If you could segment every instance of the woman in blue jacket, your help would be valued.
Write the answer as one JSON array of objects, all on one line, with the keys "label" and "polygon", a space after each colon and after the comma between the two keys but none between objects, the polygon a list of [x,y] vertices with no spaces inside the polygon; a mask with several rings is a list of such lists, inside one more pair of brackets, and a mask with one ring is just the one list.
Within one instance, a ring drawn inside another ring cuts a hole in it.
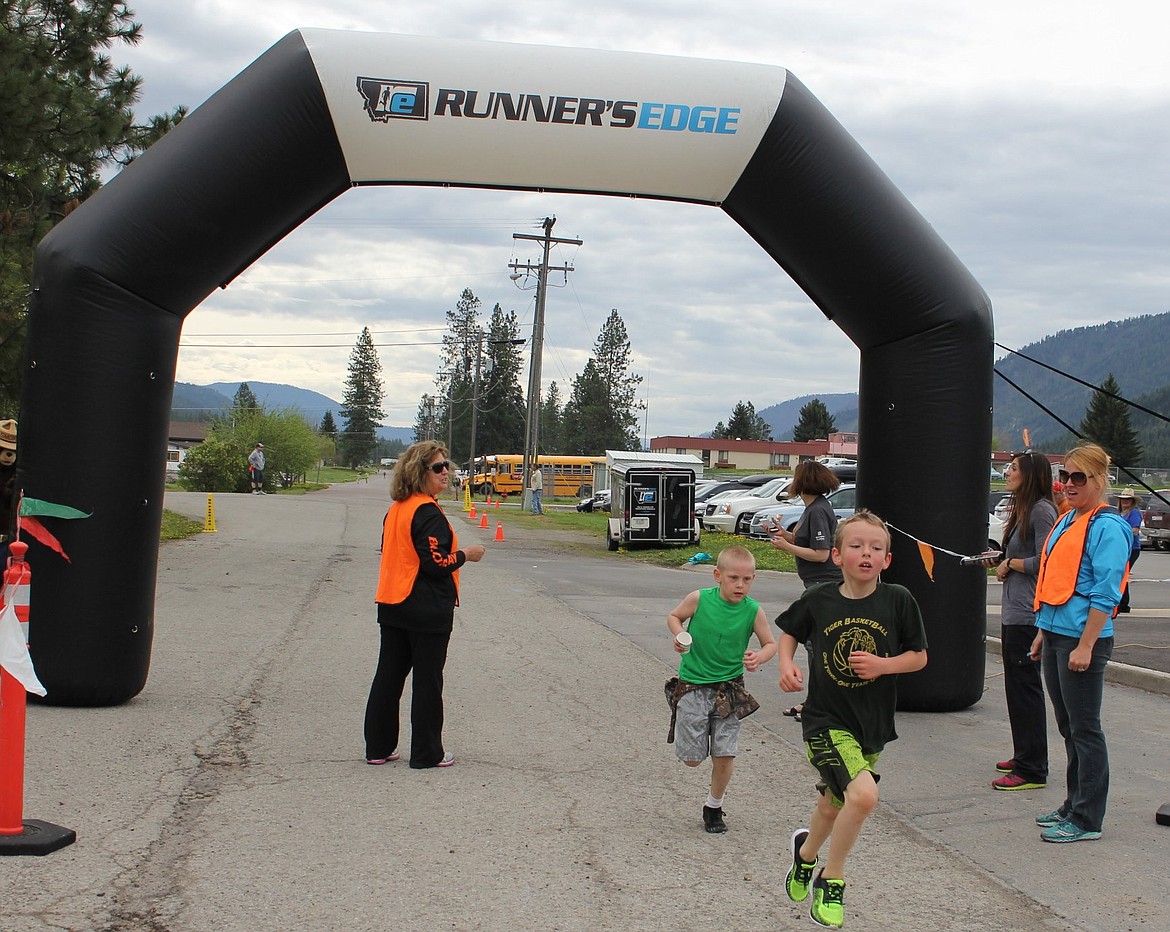
[{"label": "woman in blue jacket", "polygon": [[1126,580],[1132,535],[1129,524],[1104,500],[1108,485],[1108,456],[1099,445],[1085,443],[1066,454],[1065,469],[1058,474],[1072,509],[1058,520],[1042,550],[1036,590],[1037,634],[1031,656],[1041,658],[1044,679],[1068,756],[1066,799],[1057,810],[1037,817],[1043,841],[1060,843],[1101,838],[1109,784],[1108,753],[1100,719],[1105,669],[1113,650],[1113,621]]}]

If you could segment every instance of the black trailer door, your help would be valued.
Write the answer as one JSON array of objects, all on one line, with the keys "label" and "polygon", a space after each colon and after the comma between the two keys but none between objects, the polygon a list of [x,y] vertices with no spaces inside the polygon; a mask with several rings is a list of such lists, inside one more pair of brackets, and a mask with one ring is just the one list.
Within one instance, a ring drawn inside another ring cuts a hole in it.
[{"label": "black trailer door", "polygon": [[651,542],[660,540],[662,492],[661,476],[657,473],[629,470],[626,476],[626,506],[629,517],[627,525],[627,537],[630,542]]},{"label": "black trailer door", "polygon": [[662,474],[661,540],[670,543],[691,543],[693,530],[693,509],[694,481],[693,474],[681,472]]}]

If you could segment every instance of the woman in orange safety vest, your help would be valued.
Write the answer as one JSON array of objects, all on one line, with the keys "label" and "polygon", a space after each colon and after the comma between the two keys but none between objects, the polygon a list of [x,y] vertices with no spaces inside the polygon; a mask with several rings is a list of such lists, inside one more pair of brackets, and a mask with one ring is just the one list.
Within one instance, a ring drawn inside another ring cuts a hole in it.
[{"label": "woman in orange safety vest", "polygon": [[479,562],[486,549],[476,543],[459,550],[456,534],[435,499],[447,488],[451,467],[446,448],[436,441],[422,441],[409,447],[395,465],[391,480],[392,503],[383,522],[382,556],[376,596],[377,618],[381,631],[379,657],[366,708],[364,727],[367,764],[384,764],[398,759],[399,707],[406,677],[413,669],[410,768],[450,767],[455,757],[443,749],[443,674],[458,596],[458,570],[466,561]]},{"label": "woman in orange safety vest", "polygon": [[1126,580],[1132,535],[1128,523],[1104,501],[1109,483],[1109,457],[1099,445],[1086,443],[1069,451],[1059,477],[1072,510],[1058,519],[1043,547],[1037,579],[1035,605],[1038,632],[1031,655],[1041,659],[1044,679],[1068,756],[1066,798],[1057,810],[1037,816],[1043,841],[1061,843],[1100,838],[1109,787],[1109,760],[1100,718],[1105,669],[1113,649],[1113,620]]}]

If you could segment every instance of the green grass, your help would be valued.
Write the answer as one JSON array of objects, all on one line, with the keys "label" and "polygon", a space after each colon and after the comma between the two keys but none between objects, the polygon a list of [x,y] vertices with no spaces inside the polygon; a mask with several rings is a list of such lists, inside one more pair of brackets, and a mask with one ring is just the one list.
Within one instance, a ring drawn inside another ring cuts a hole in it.
[{"label": "green grass", "polygon": [[[662,566],[680,566],[696,553],[705,552],[715,558],[721,549],[730,546],[743,546],[755,555],[758,569],[795,572],[795,560],[791,554],[777,550],[765,541],[759,541],[736,535],[704,531],[699,545],[677,546],[651,546],[621,547],[615,557]],[[595,536],[600,550],[606,541],[608,513],[602,512],[581,513],[574,510],[548,509],[543,517],[519,511],[517,505],[505,506],[497,510],[493,506],[488,509],[489,521],[493,526],[498,521],[504,523],[506,533],[509,528],[537,528],[583,533]],[[483,506],[483,502],[476,502],[477,516]],[[558,503],[567,505],[571,501],[563,498]]]},{"label": "green grass", "polygon": [[714,565],[714,560],[722,549],[731,546],[742,546],[755,556],[757,570],[771,570],[796,573],[795,558],[790,554],[773,548],[770,543],[732,534],[704,531],[699,545],[684,547],[640,548],[618,550],[619,555],[642,562],[665,566],[677,566],[685,562],[696,553],[703,552],[710,554],[712,558],[709,565]]},{"label": "green grass", "polygon": [[168,541],[184,539],[200,534],[203,530],[203,523],[180,514],[164,509],[160,534],[160,541]]}]

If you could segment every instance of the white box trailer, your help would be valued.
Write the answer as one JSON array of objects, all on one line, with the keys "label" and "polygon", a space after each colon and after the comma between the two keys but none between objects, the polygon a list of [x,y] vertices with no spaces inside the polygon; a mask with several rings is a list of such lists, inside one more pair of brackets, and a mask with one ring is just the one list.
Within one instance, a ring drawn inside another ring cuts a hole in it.
[{"label": "white box trailer", "polygon": [[605,463],[595,464],[593,479],[593,492],[611,488],[611,474],[616,464],[691,468],[697,479],[702,479],[704,474],[704,465],[702,460],[694,454],[681,454],[652,451],[629,451],[605,450]]},{"label": "white box trailer", "polygon": [[698,544],[701,538],[701,523],[694,514],[695,471],[688,467],[652,465],[629,461],[615,463],[610,472],[611,492],[610,517],[607,523],[607,548],[614,552],[624,545],[662,543],[673,544]]}]

